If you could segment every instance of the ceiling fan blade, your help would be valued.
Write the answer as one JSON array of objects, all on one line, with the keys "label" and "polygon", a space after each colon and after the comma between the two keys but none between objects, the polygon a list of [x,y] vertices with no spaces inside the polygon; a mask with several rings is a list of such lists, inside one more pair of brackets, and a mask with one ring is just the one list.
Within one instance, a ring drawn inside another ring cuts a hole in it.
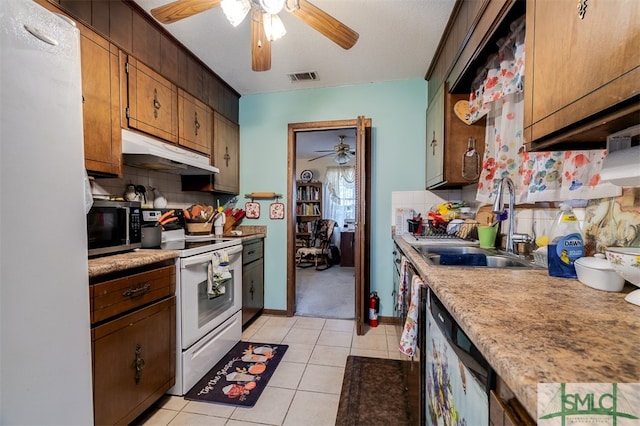
[{"label": "ceiling fan blade", "polygon": [[336,19],[311,3],[306,0],[299,0],[299,8],[292,10],[291,13],[296,17],[322,34],[344,49],[348,50],[358,41],[359,34]]},{"label": "ceiling fan blade", "polygon": [[331,155],[335,155],[335,153],[334,152],[330,152],[332,153],[322,155],[308,160],[309,162],[312,161],[329,156]]},{"label": "ceiling fan blade", "polygon": [[258,9],[254,8],[252,11],[251,28],[251,44],[252,70],[259,72],[271,70],[271,42],[267,39],[262,22],[262,15]]},{"label": "ceiling fan blade", "polygon": [[202,12],[220,5],[221,0],[177,0],[165,5],[152,9],[150,14],[163,24],[169,24]]}]

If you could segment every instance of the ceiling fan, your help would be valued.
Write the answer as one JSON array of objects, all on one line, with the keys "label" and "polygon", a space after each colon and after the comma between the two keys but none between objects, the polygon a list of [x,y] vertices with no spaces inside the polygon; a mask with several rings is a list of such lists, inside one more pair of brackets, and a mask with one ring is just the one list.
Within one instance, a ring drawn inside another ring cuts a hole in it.
[{"label": "ceiling fan", "polygon": [[338,164],[343,165],[347,163],[351,159],[355,153],[355,151],[351,151],[350,145],[344,143],[344,138],[347,136],[341,135],[337,137],[339,137],[340,142],[334,146],[334,150],[321,150],[315,152],[329,152],[328,154],[324,154],[314,158],[308,160],[309,162],[332,155],[336,155],[334,159]]},{"label": "ceiling fan", "polygon": [[150,14],[163,24],[169,24],[205,11],[214,7],[221,6],[227,18],[234,27],[238,25],[251,10],[251,41],[252,71],[268,71],[271,67],[271,42],[284,35],[286,31],[278,14],[284,9],[346,50],[350,49],[358,40],[359,34],[311,3],[306,0],[177,0],[165,5],[152,9]]}]

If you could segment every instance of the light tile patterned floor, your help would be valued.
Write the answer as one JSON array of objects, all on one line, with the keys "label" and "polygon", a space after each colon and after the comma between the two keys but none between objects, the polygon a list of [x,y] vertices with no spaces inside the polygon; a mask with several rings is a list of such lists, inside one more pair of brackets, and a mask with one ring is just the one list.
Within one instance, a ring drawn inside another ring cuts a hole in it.
[{"label": "light tile patterned floor", "polygon": [[281,317],[264,315],[256,319],[243,333],[242,340],[264,343],[285,344],[289,347],[283,359],[254,407],[246,408],[188,401],[181,397],[165,396],[139,422],[144,425],[195,425],[199,424],[232,426],[269,425],[298,426],[329,426],[335,423],[347,355],[355,355],[399,359],[403,358],[397,348],[399,340],[395,326],[382,324],[375,328],[367,328],[365,336],[356,336],[354,321],[303,317]]}]

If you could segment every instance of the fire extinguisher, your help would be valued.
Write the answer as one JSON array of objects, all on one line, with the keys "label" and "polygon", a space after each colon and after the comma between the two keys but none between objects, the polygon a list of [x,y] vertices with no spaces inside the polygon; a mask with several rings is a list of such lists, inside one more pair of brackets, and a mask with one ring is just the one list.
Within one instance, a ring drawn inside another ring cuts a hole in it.
[{"label": "fire extinguisher", "polygon": [[380,300],[376,292],[372,292],[370,295],[369,306],[369,325],[372,327],[378,327],[378,315],[380,303]]}]

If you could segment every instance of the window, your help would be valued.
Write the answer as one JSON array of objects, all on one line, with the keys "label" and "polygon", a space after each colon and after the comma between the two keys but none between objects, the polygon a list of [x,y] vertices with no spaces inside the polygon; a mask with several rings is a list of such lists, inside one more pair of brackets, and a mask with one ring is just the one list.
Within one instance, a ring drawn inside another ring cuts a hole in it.
[{"label": "window", "polygon": [[346,220],[355,220],[356,197],[355,184],[355,167],[351,166],[346,167],[328,167],[326,171],[324,190],[324,217],[334,219],[340,228],[344,227]]}]

